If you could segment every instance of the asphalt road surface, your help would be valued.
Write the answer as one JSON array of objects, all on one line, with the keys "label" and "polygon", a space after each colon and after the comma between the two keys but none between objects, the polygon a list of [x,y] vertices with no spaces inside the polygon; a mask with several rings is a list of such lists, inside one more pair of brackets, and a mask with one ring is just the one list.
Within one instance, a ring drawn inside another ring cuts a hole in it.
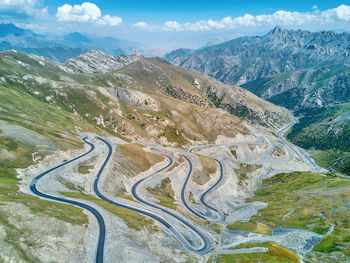
[{"label": "asphalt road surface", "polygon": [[37,184],[44,176],[57,169],[75,161],[87,155],[93,151],[95,147],[92,143],[86,141],[86,137],[82,140],[90,146],[89,151],[70,160],[64,162],[54,167],[49,169],[35,177],[29,184],[29,188],[32,193],[42,198],[54,201],[59,202],[70,204],[77,206],[86,210],[93,214],[97,221],[99,226],[99,234],[95,254],[94,262],[99,263],[103,262],[104,251],[105,237],[106,231],[105,224],[104,220],[102,216],[96,209],[89,205],[84,203],[64,198],[50,195],[42,192],[37,188]]},{"label": "asphalt road surface", "polygon": [[[164,212],[174,217],[190,228],[196,233],[200,236],[203,242],[202,246],[198,249],[192,249],[185,244],[187,243],[172,225],[162,218],[157,215],[150,212],[114,201],[103,195],[99,190],[98,183],[99,185],[99,180],[103,171],[111,157],[113,150],[111,144],[106,140],[100,137],[96,137],[107,145],[109,150],[106,158],[98,173],[94,182],[93,189],[97,196],[103,200],[108,202],[113,205],[131,210],[144,215],[153,219],[165,226],[168,230],[172,232],[181,243],[181,244],[185,246],[185,249],[189,250],[194,253],[200,254],[204,254],[208,252],[211,248],[210,243],[205,235],[203,234],[196,228],[180,217],[163,208],[155,208],[160,209]],[[139,201],[144,204],[148,205],[151,204],[137,197],[136,188],[133,187],[133,194],[137,199]],[[165,169],[171,166],[173,161],[170,157],[169,163],[166,166],[159,170],[160,171]]]}]

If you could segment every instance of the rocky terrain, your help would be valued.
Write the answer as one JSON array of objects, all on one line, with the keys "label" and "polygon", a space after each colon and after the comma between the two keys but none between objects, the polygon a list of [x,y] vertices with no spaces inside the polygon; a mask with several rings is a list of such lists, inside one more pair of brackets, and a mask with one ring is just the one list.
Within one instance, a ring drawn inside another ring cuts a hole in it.
[{"label": "rocky terrain", "polygon": [[[117,71],[101,74],[75,74],[71,68],[42,57],[10,51],[1,53],[2,71],[0,81],[6,87],[13,87],[4,91],[3,97],[19,96],[17,92],[34,99],[31,103],[38,102],[47,104],[59,111],[64,110],[73,114],[74,119],[89,123],[130,140],[139,140],[152,141],[168,145],[187,145],[196,141],[215,141],[218,135],[234,136],[235,132],[227,127],[244,129],[239,124],[242,118],[252,124],[277,129],[291,121],[290,113],[282,108],[266,102],[247,91],[237,86],[229,86],[203,76],[189,72],[183,69],[155,59],[142,59]],[[220,109],[220,107],[229,109],[229,113]],[[215,122],[221,123],[213,129]]]},{"label": "rocky terrain", "polygon": [[141,59],[144,58],[143,54],[136,50],[130,55],[125,55],[111,56],[99,51],[91,50],[86,53],[82,54],[75,58],[69,59],[64,65],[71,70],[76,73],[105,73],[113,71],[123,67]]},{"label": "rocky terrain", "polygon": [[[327,172],[315,164],[307,152],[284,140],[283,135],[294,122],[288,110],[265,101],[239,86],[225,84],[158,59],[141,58],[121,68],[102,73],[75,73],[72,67],[45,58],[13,51],[0,52],[0,143],[1,147],[0,158],[0,262],[165,262],[227,262],[235,258],[245,260],[272,260],[282,262],[316,261],[320,259],[348,262],[348,232],[346,207],[348,180],[308,172]],[[293,184],[293,176],[279,175],[272,181],[276,174],[300,171],[296,187],[304,199],[292,194],[284,199],[278,192]],[[84,68],[95,69],[110,58],[98,53],[99,63],[89,58],[97,52],[90,52]],[[338,202],[332,213],[328,213],[331,200],[326,194],[335,195],[342,191],[344,202]],[[102,233],[101,222],[105,225],[104,248],[102,257],[96,252]],[[318,182],[320,177],[325,179],[317,187],[322,190],[328,187],[333,191],[312,192],[312,182]],[[315,194],[319,205],[313,209],[305,209],[305,204],[312,206]],[[78,202],[84,206],[70,205],[67,200]],[[264,191],[273,193],[267,201]],[[348,118],[344,115],[336,120]],[[282,183],[289,179],[287,186]]]}]

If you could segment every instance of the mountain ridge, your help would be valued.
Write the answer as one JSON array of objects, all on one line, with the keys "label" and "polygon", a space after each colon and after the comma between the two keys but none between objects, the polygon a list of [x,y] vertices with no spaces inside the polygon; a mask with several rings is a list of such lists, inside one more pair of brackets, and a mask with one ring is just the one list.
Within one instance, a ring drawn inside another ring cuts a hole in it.
[{"label": "mountain ridge", "polygon": [[226,83],[231,84],[243,84],[270,75],[302,69],[319,64],[325,59],[329,59],[343,57],[349,58],[350,34],[344,32],[338,34],[332,31],[313,32],[298,30],[288,30],[280,27],[276,27],[264,36],[241,37],[223,43],[198,50],[178,49],[167,54],[163,57],[176,64],[191,69],[197,70]]}]

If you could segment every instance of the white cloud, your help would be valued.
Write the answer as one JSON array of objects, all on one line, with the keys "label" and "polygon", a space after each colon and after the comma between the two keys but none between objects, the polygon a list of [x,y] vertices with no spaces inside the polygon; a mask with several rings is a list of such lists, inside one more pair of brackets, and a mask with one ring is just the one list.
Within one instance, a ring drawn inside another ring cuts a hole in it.
[{"label": "white cloud", "polygon": [[42,14],[47,15],[48,15],[48,7],[44,7],[46,8],[42,8],[40,11]]},{"label": "white cloud", "polygon": [[167,29],[177,31],[179,31],[183,29],[183,25],[180,24],[175,21],[168,21],[164,23],[164,25]]},{"label": "white cloud", "polygon": [[139,21],[139,22],[133,24],[132,26],[142,30],[149,31],[164,31],[164,27],[162,26],[155,25],[151,25],[143,21]]},{"label": "white cloud", "polygon": [[0,0],[0,12],[13,12],[19,14],[24,14],[32,16],[40,16],[47,15],[48,7],[41,9],[38,6],[38,0]]},{"label": "white cloud", "polygon": [[122,23],[122,18],[115,16],[106,15],[102,17],[98,20],[97,19],[97,24],[104,25],[116,26]]},{"label": "white cloud", "polygon": [[102,12],[96,4],[88,2],[85,2],[80,5],[73,5],[65,4],[62,6],[58,7],[56,17],[58,21],[65,22],[71,21],[82,22],[89,22],[101,25],[107,25],[114,26],[119,25],[122,21],[121,17],[106,15],[102,16]]},{"label": "white cloud", "polygon": [[316,4],[312,6],[312,9],[317,10],[318,8],[318,6]]},{"label": "white cloud", "polygon": [[342,5],[337,8],[329,10],[326,13],[326,15],[329,15],[331,17],[335,17],[341,20],[350,21],[350,6]]},{"label": "white cloud", "polygon": [[162,26],[150,25],[145,22],[139,22],[133,25],[141,29],[147,30],[170,31],[206,31],[222,29],[232,29],[253,27],[258,28],[262,28],[268,26],[280,25],[283,26],[297,26],[317,24],[320,25],[331,25],[332,23],[345,22],[350,21],[350,6],[340,5],[339,7],[322,11],[317,10],[310,12],[296,12],[281,10],[277,11],[272,14],[264,14],[255,16],[248,14],[234,18],[229,16],[219,20],[203,20],[193,23],[180,23],[176,21],[166,21]]},{"label": "white cloud", "polygon": [[150,25],[142,21],[138,22],[132,25],[135,27],[142,29],[148,29]]},{"label": "white cloud", "polygon": [[77,21],[81,22],[96,21],[100,18],[101,14],[100,10],[95,4],[87,2],[82,3],[84,4],[79,5],[75,5],[73,6],[68,4],[64,4],[63,6],[58,7],[57,13],[56,16],[59,21]]}]

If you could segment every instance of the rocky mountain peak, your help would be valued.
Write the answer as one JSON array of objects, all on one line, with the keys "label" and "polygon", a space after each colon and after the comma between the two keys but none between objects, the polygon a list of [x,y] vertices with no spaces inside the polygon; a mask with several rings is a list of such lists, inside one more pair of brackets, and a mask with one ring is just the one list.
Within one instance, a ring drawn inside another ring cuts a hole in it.
[{"label": "rocky mountain peak", "polygon": [[272,31],[269,33],[273,34],[277,34],[282,33],[289,32],[289,30],[278,25],[276,25]]},{"label": "rocky mountain peak", "polygon": [[287,42],[291,42],[290,41],[295,39],[297,31],[289,30],[280,26],[277,25],[274,29],[267,34],[266,37],[269,38],[276,40],[287,40]]}]

